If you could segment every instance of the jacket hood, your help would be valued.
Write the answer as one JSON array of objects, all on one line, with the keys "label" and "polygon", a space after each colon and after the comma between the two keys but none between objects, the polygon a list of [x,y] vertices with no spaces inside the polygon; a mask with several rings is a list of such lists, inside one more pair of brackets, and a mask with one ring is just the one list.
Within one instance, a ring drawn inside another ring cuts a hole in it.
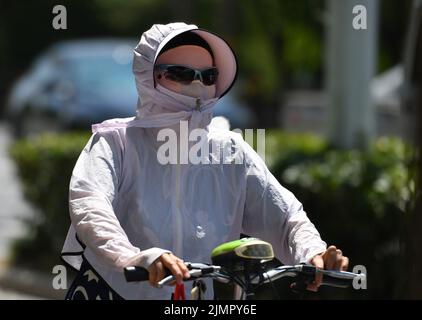
[{"label": "jacket hood", "polygon": [[[158,93],[154,86],[153,71],[156,60],[163,47],[171,40],[177,36],[190,31],[196,33],[208,42],[213,52],[215,63],[219,71],[219,76],[216,85],[216,97],[220,98],[228,92],[235,80],[237,72],[237,63],[235,55],[233,51],[225,40],[213,33],[199,28],[196,25],[179,22],[180,23],[160,24],[155,24],[147,31],[143,33],[140,41],[134,50],[133,70],[135,77],[136,85],[141,102],[138,105],[138,110],[150,103],[157,104],[161,101]],[[179,95],[175,93],[174,98],[180,99]],[[196,98],[191,99],[196,101]]]},{"label": "jacket hood", "polygon": [[[93,132],[106,130],[108,128],[117,126],[162,127],[177,124],[181,120],[188,120],[191,128],[208,126],[212,118],[212,106],[231,89],[236,79],[238,66],[235,54],[227,42],[217,35],[207,30],[200,29],[195,25],[178,22],[168,24],[155,24],[148,30],[142,34],[140,41],[134,49],[133,70],[138,96],[137,114],[135,118],[119,119],[108,120],[100,124],[93,125]],[[173,38],[188,31],[196,33],[208,42],[213,52],[215,64],[219,71],[216,87],[216,97],[202,102],[200,99],[179,94],[161,87],[157,89],[154,85],[153,71],[156,60],[163,47]]]}]

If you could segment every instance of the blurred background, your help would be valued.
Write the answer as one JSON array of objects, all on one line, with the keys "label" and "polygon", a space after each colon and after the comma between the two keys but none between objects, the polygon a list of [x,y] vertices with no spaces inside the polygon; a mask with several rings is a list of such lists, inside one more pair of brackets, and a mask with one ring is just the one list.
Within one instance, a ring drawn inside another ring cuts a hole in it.
[{"label": "blurred background", "polygon": [[[266,162],[277,179],[297,196],[326,241],[338,245],[351,260],[351,265],[365,265],[368,273],[367,290],[323,290],[309,298],[385,299],[422,298],[422,223],[420,189],[420,159],[422,62],[422,0],[391,1],[387,0],[241,0],[124,0],[60,1],[66,9],[66,29],[53,29],[55,1],[35,1],[0,1],[0,224],[0,299],[21,298],[62,298],[66,292],[52,289],[53,267],[61,263],[59,255],[69,225],[67,191],[70,175],[77,158],[90,135],[90,125],[113,117],[129,117],[135,115],[137,95],[131,68],[132,52],[142,33],[156,23],[183,21],[217,33],[227,40],[236,53],[239,61],[238,80],[232,91],[217,104],[214,114],[228,117],[233,128],[266,128]],[[366,11],[354,11],[357,5],[363,6]]]}]

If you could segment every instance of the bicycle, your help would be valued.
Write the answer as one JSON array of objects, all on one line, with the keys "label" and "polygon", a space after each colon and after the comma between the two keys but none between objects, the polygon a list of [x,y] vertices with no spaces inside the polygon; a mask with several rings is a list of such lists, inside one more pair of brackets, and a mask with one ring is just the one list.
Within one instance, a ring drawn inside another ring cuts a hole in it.
[{"label": "bicycle", "polygon": [[[183,280],[196,282],[191,292],[191,296],[201,299],[206,288],[200,279],[209,278],[222,283],[235,283],[235,289],[233,296],[234,300],[254,300],[256,290],[263,285],[285,277],[295,277],[295,290],[300,291],[305,290],[307,286],[314,281],[316,273],[322,273],[322,285],[341,288],[346,288],[352,285],[354,281],[366,278],[365,274],[359,274],[345,271],[323,270],[307,264],[291,265],[284,265],[276,267],[269,267],[274,258],[274,253],[271,244],[256,238],[245,238],[224,243],[214,249],[211,254],[212,264],[188,262],[186,264],[189,270],[190,278]],[[147,281],[149,276],[148,271],[141,267],[134,266],[123,269],[125,277],[127,282]],[[158,288],[174,283],[175,277],[168,273],[166,277],[157,283]]]}]

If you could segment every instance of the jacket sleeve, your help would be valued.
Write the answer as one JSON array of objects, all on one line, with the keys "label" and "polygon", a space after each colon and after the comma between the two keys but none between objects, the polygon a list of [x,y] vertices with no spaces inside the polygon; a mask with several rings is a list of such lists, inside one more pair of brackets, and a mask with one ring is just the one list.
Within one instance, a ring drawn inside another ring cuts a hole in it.
[{"label": "jacket sleeve", "polygon": [[126,266],[135,265],[147,268],[152,262],[164,253],[170,251],[157,248],[152,248],[142,251],[131,244],[125,232],[122,228],[114,212],[114,207],[117,200],[117,193],[120,178],[122,159],[122,149],[119,144],[119,136],[111,131],[103,133],[96,133],[90,139],[80,155],[74,168],[70,182],[69,195],[69,208],[71,221],[76,231],[79,240],[94,252],[99,259],[110,268],[120,271]]},{"label": "jacket sleeve", "polygon": [[259,156],[248,144],[244,142],[245,157],[247,170],[246,183],[246,197],[243,224],[243,232],[248,235],[260,238],[271,243],[278,258],[285,264],[293,264],[309,262],[314,256],[326,250],[326,243],[321,240],[319,232],[307,217],[302,205],[291,192],[282,186],[271,173],[263,161]]}]

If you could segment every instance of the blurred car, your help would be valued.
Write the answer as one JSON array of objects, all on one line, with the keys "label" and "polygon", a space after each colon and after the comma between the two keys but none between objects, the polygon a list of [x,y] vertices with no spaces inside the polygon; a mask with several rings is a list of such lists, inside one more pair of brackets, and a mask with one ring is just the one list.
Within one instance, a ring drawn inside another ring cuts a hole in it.
[{"label": "blurred car", "polygon": [[230,91],[229,93],[221,98],[213,108],[213,113],[214,117],[222,116],[229,120],[231,130],[239,128],[240,129],[251,128],[255,125],[253,113],[249,107],[243,104],[236,100],[234,91]]},{"label": "blurred car", "polygon": [[[19,79],[13,87],[8,100],[6,115],[12,125],[13,130],[16,137],[27,137],[47,131],[63,131],[75,129],[89,129],[92,124],[111,118],[130,117],[136,115],[137,95],[134,77],[131,69],[132,65],[133,51],[136,41],[128,39],[92,39],[88,40],[74,40],[57,43],[40,55],[28,72]],[[251,124],[252,116],[250,111],[235,100],[232,94],[228,94],[216,104],[214,116],[225,116],[230,122],[232,128],[245,128]]]},{"label": "blurred car", "polygon": [[50,48],[38,58],[28,72],[19,79],[12,89],[8,102],[6,115],[12,123],[15,134],[19,137],[27,136],[45,131],[56,131],[82,128],[88,128],[91,124],[115,117],[126,117],[133,116],[136,110],[137,94],[131,69],[134,43],[132,40],[98,39],[96,40],[76,40],[57,43]]}]

